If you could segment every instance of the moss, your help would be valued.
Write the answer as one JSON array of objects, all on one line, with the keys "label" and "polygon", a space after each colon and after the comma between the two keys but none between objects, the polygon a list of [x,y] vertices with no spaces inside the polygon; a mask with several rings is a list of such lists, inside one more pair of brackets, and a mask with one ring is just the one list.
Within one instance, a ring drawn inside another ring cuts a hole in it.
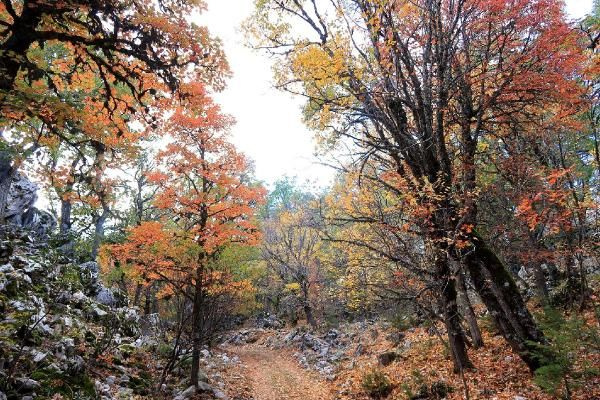
[{"label": "moss", "polygon": [[93,381],[85,374],[80,374],[74,375],[52,369],[43,369],[32,372],[31,379],[38,381],[41,385],[40,389],[36,390],[39,399],[48,399],[57,394],[63,395],[66,398],[91,399],[96,399],[96,394]]}]

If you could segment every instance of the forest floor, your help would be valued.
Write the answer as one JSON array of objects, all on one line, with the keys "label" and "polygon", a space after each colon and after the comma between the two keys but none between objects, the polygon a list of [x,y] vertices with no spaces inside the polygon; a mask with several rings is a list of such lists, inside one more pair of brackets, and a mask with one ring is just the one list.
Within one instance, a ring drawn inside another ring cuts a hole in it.
[{"label": "forest floor", "polygon": [[[485,347],[478,350],[469,349],[470,356],[477,368],[465,373],[464,379],[452,371],[452,364],[441,341],[427,329],[417,328],[408,330],[400,343],[392,343],[389,339],[389,329],[375,324],[366,326],[360,325],[350,325],[340,328],[340,336],[334,341],[326,341],[327,334],[316,335],[304,334],[291,335],[292,330],[244,329],[233,336],[245,338],[249,341],[224,343],[220,349],[237,361],[228,365],[221,375],[224,381],[223,387],[231,400],[365,400],[370,399],[362,387],[363,376],[374,371],[381,371],[388,377],[392,385],[392,392],[388,399],[437,399],[460,400],[466,398],[474,400],[549,400],[557,397],[541,391],[534,382],[527,368],[511,350],[501,337],[484,330]],[[596,376],[577,386],[571,398],[579,400],[600,400],[600,377]],[[335,364],[335,374],[324,374],[322,369],[316,367],[330,356],[339,352],[344,354]],[[450,388],[450,392],[443,396],[427,395],[423,393],[441,384]],[[381,365],[380,356],[391,351],[397,353],[397,358],[389,364]],[[594,352],[585,352],[589,355],[585,361],[588,365],[599,365],[600,355]],[[320,356],[322,348],[314,348],[319,343],[331,347],[327,357]]]},{"label": "forest floor", "polygon": [[232,399],[241,400],[327,400],[335,398],[327,382],[315,372],[304,369],[298,363],[286,350],[273,350],[260,345],[251,344],[239,347],[232,347],[228,349],[229,354],[239,357],[240,362],[231,369],[228,374],[228,379],[231,383],[232,390],[229,394]]}]

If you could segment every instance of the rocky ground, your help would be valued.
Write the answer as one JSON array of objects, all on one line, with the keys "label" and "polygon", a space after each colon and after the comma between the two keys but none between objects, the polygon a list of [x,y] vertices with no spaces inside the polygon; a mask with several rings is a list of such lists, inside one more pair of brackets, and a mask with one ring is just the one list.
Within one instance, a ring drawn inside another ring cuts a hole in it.
[{"label": "rocky ground", "polygon": [[[160,341],[157,335],[158,315],[142,315],[138,309],[127,306],[127,301],[115,290],[105,287],[99,279],[98,265],[94,262],[77,264],[57,251],[58,246],[36,239],[29,231],[14,228],[0,232],[0,400],[33,399],[84,399],[187,398],[192,394],[185,386],[186,369],[180,368],[160,385],[161,360],[157,356],[160,352]],[[234,361],[223,353],[216,353],[204,350],[202,359],[206,374],[202,390],[208,398],[227,398],[218,386],[225,387],[218,374]]]},{"label": "rocky ground", "polygon": [[[247,328],[228,336],[220,348],[236,358],[236,362],[225,375],[225,391],[231,398],[240,400],[313,399],[365,400],[370,398],[363,388],[364,376],[375,371],[380,371],[388,377],[391,384],[389,399],[431,399],[548,400],[556,398],[541,391],[535,384],[527,368],[512,352],[501,337],[495,335],[488,329],[484,330],[487,347],[470,353],[476,369],[465,373],[464,377],[454,373],[447,351],[432,328],[412,328],[400,333],[387,323],[370,321],[348,324],[318,333],[312,332],[305,327],[286,329]],[[573,391],[571,399],[592,400],[600,399],[600,378],[594,378]],[[592,364],[600,364],[600,355],[595,354],[587,361]]]},{"label": "rocky ground", "polygon": [[[422,327],[408,329],[402,332],[382,321],[367,321],[343,324],[335,328],[314,331],[304,326],[289,328],[275,318],[266,317],[222,337],[219,345],[202,351],[202,382],[199,388],[187,387],[185,383],[189,365],[182,363],[167,380],[160,380],[165,339],[160,337],[157,315],[142,315],[138,309],[127,306],[127,301],[116,291],[105,287],[98,278],[98,267],[94,262],[76,263],[60,254],[57,246],[37,241],[23,229],[0,233],[0,400],[33,399],[193,399],[284,400],[288,399],[327,400],[368,399],[362,384],[366,375],[378,370],[390,380],[390,399],[463,399],[516,400],[549,400],[553,397],[542,392],[534,383],[524,364],[510,350],[504,341],[483,323],[486,347],[469,355],[478,369],[468,372],[462,377],[453,373],[447,350],[439,339],[443,331]],[[592,378],[585,386],[573,388],[572,399],[588,400],[600,398],[600,378]],[[584,349],[589,365],[600,365],[600,356],[595,352]]]}]

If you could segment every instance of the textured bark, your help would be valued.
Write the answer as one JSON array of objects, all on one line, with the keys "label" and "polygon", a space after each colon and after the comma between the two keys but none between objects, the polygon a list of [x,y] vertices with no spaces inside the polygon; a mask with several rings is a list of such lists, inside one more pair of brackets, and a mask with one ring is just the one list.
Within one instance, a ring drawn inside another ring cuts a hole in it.
[{"label": "textured bark", "polygon": [[499,329],[514,351],[519,355],[532,371],[540,367],[540,362],[532,353],[535,349],[532,343],[545,343],[544,337],[526,306],[513,278],[503,264],[492,250],[488,248],[485,242],[478,235],[471,238],[473,246],[460,260],[469,272],[477,292],[486,306]]},{"label": "textured bark", "polygon": [[95,229],[93,238],[91,255],[92,259],[96,258],[98,254],[99,248],[104,237],[104,233],[105,223],[109,216],[110,212],[107,206],[105,206],[102,213],[95,219]]},{"label": "textured bark", "polygon": [[484,346],[484,342],[482,336],[477,320],[476,316],[469,299],[463,271],[459,269],[456,273],[456,278],[458,298],[463,317],[467,323],[469,328],[469,331],[473,347],[476,349]]},{"label": "textured bark", "polygon": [[459,372],[473,367],[467,353],[465,337],[461,324],[461,318],[459,313],[455,280],[451,277],[448,261],[446,254],[440,252],[436,258],[435,262],[436,270],[436,281],[439,285],[444,321],[447,331],[448,339],[455,372]]}]

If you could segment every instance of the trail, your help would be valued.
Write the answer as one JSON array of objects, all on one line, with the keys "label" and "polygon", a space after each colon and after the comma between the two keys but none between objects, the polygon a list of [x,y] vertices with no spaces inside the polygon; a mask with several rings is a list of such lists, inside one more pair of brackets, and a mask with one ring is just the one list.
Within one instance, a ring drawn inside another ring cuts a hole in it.
[{"label": "trail", "polygon": [[308,400],[329,400],[334,398],[330,390],[328,383],[317,374],[302,368],[286,351],[269,349],[261,346],[253,346],[248,345],[228,349],[231,354],[237,355],[240,359],[241,363],[236,372],[243,381],[242,385],[245,389],[231,398],[241,400],[293,400],[297,399]]}]

